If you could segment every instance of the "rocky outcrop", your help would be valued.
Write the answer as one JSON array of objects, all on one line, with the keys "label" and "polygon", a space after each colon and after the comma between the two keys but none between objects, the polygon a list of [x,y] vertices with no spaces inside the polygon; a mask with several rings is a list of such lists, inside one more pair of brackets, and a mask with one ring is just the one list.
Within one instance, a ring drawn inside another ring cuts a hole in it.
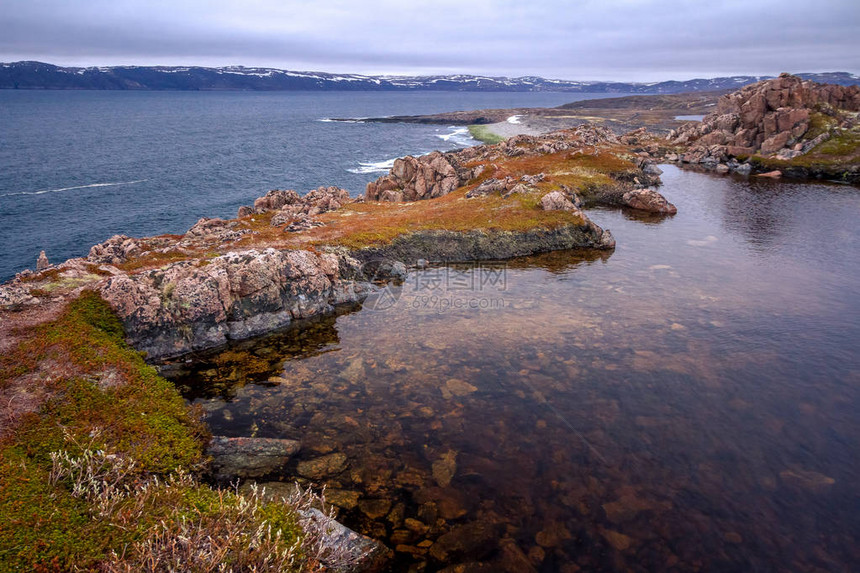
[{"label": "rocky outcrop", "polygon": [[270,190],[266,195],[255,200],[254,206],[243,206],[238,209],[238,218],[275,211],[271,219],[271,225],[284,228],[287,232],[297,232],[321,226],[321,222],[314,218],[317,215],[340,208],[344,205],[355,201],[347,190],[334,186],[326,187],[322,186],[309,192],[303,196],[292,190]]},{"label": "rocky outcrop", "polygon": [[715,111],[707,116],[699,123],[690,123],[671,133],[670,138],[674,144],[692,146],[680,159],[687,163],[717,163],[718,155],[737,156],[756,154],[771,155],[784,151],[797,153],[791,157],[805,153],[824,139],[810,145],[803,139],[809,130],[812,112],[826,113],[830,110],[860,111],[860,86],[847,87],[833,84],[819,84],[784,73],[779,78],[756,83],[720,98]]},{"label": "rocky outcrop", "polygon": [[117,312],[124,324],[129,342],[153,358],[164,358],[222,344],[228,340],[246,338],[284,326],[294,319],[303,318],[331,310],[332,305],[360,300],[371,287],[357,279],[361,274],[358,261],[345,255],[317,254],[304,250],[280,251],[271,248],[261,251],[254,250],[227,254],[210,260],[181,262],[137,274],[121,274],[107,279],[99,287],[102,296]]},{"label": "rocky outcrop", "polygon": [[420,258],[431,261],[464,262],[512,258],[556,250],[580,248],[611,249],[615,247],[615,241],[609,230],[604,230],[586,218],[581,225],[563,225],[553,229],[540,228],[521,232],[489,230],[479,230],[463,232],[447,231],[418,231],[399,236],[384,246],[363,248],[352,252],[352,256],[364,262],[383,260],[398,260],[410,265],[415,264]]},{"label": "rocky outcrop", "polygon": [[442,153],[436,151],[420,157],[407,156],[396,160],[388,175],[367,184],[365,199],[376,201],[410,201],[440,197],[447,194],[461,186],[473,176],[473,171],[461,169],[455,153]]},{"label": "rocky outcrop", "polygon": [[[585,149],[594,146],[620,143],[610,129],[591,125],[584,125],[573,129],[559,131],[539,136],[518,135],[494,146],[478,146],[447,153],[434,152],[417,158],[410,156],[396,160],[389,174],[369,183],[366,190],[365,199],[373,201],[411,201],[441,197],[466,184],[484,171],[485,165],[477,165],[470,168],[463,166],[469,163],[490,161],[495,158],[538,155]],[[517,184],[513,178],[491,179],[469,192],[471,197],[497,192],[503,193],[512,191]]]},{"label": "rocky outcrop", "polygon": [[284,439],[213,436],[206,450],[206,454],[212,458],[210,468],[212,476],[218,481],[231,482],[237,478],[256,478],[271,474],[283,468],[287,463],[299,450],[301,446],[299,441]]},{"label": "rocky outcrop", "polygon": [[329,211],[339,209],[344,205],[353,201],[347,190],[334,186],[321,186],[302,196],[293,190],[273,190],[255,200],[253,207],[247,206],[240,207],[237,214],[239,218],[254,214],[276,211],[294,217],[306,216],[311,217]]},{"label": "rocky outcrop", "polygon": [[543,173],[536,175],[525,175],[518,179],[509,176],[500,179],[494,178],[490,178],[469,191],[466,195],[467,198],[472,198],[484,196],[492,194],[499,194],[502,198],[507,198],[515,194],[527,192],[533,190],[535,185],[544,180],[545,176]]},{"label": "rocky outcrop", "polygon": [[[486,170],[494,168],[493,161],[507,158],[545,155],[566,152],[589,154],[596,154],[598,149],[621,144],[622,140],[608,128],[587,124],[572,129],[562,130],[538,136],[518,135],[495,145],[473,147],[443,154],[436,152],[418,158],[410,157],[396,160],[389,174],[367,185],[366,199],[377,201],[410,201],[439,197],[467,184]],[[628,172],[615,174],[616,184],[602,187],[588,198],[591,203],[621,206],[661,213],[673,213],[677,210],[652,187],[659,185],[661,171],[646,152],[632,158],[634,165]],[[545,173],[516,177],[509,176],[488,178],[467,192],[466,197],[473,198],[497,194],[504,198],[535,190],[535,186],[546,179]],[[545,209],[552,210],[563,205],[549,200]],[[578,201],[563,189],[559,192],[568,195],[568,200],[578,207]],[[647,190],[647,192],[625,195],[632,190]]]},{"label": "rocky outcrop", "polygon": [[95,245],[90,250],[86,260],[95,263],[102,263],[115,265],[124,263],[130,258],[141,253],[141,248],[138,240],[124,235],[114,235],[105,242]]}]

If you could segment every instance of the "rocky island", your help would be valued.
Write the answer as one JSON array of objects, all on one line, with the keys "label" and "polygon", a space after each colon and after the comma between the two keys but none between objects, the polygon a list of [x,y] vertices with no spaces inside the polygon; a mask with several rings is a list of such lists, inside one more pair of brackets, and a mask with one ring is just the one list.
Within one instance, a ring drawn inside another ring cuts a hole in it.
[{"label": "rocky island", "polygon": [[[152,556],[183,563],[189,546],[202,545],[208,550],[194,557],[204,568],[224,557],[265,570],[296,570],[321,566],[349,572],[382,568],[390,549],[341,527],[332,517],[337,493],[328,501],[301,490],[222,489],[224,483],[262,478],[278,470],[301,449],[301,435],[289,440],[213,437],[151,364],[257,335],[361,301],[386,282],[403,279],[409,268],[426,264],[500,259],[564,249],[612,250],[616,243],[610,232],[591,221],[587,209],[598,205],[669,218],[678,211],[659,191],[660,162],[667,161],[741,174],[766,171],[858,181],[858,87],[825,86],[785,75],[718,97],[663,98],[666,109],[691,111],[716,106],[701,122],[682,122],[670,131],[663,124],[632,125],[636,111],[595,126],[577,115],[564,130],[513,136],[497,144],[398,159],[388,174],[372,182],[357,198],[337,187],[320,187],[303,195],[291,190],[274,190],[239,210],[235,219],[202,219],[184,234],[139,238],[116,236],[90,249],[88,256],[53,265],[43,252],[35,268],[0,286],[0,513],[0,534],[6,562],[23,571],[38,565],[61,570],[76,567],[123,571],[139,569]],[[479,543],[497,532],[468,530],[465,526],[440,536],[430,553],[442,563],[465,541]],[[310,480],[344,464],[338,453],[299,464],[299,474]],[[433,470],[443,482],[454,460],[442,459]],[[510,571],[526,558],[511,549]],[[455,383],[445,389],[453,395],[469,390]],[[630,100],[603,109],[625,110]]]}]

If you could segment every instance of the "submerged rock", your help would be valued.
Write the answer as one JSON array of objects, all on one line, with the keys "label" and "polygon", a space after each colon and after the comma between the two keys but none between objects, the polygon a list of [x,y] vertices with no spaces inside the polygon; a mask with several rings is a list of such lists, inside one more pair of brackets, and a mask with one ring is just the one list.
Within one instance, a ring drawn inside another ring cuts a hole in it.
[{"label": "submerged rock", "polygon": [[300,462],[297,467],[297,473],[303,477],[314,480],[318,480],[341,473],[347,467],[347,455],[337,452],[328,455]]},{"label": "submerged rock", "polygon": [[301,445],[298,441],[286,439],[256,438],[214,436],[208,446],[206,452],[212,459],[211,470],[214,477],[221,481],[228,481],[238,478],[255,478],[274,473],[284,467],[289,460],[300,450]]},{"label": "submerged rock", "polygon": [[455,526],[447,533],[441,536],[430,548],[429,554],[435,560],[441,562],[455,562],[467,559],[474,560],[479,560],[497,548],[502,527],[494,523],[479,521]]},{"label": "submerged rock", "polygon": [[449,486],[456,472],[457,467],[456,462],[457,452],[451,450],[442,455],[439,459],[433,462],[432,467],[432,475],[440,487],[445,488]]}]

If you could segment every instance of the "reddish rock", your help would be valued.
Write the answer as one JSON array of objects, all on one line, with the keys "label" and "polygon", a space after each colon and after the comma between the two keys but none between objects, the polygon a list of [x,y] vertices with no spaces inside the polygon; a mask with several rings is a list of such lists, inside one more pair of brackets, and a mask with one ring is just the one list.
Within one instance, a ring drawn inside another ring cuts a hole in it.
[{"label": "reddish rock", "polygon": [[[673,134],[673,143],[680,145],[709,146],[717,144],[726,146],[731,151],[744,150],[732,155],[749,155],[759,151],[764,154],[775,154],[804,136],[809,128],[810,110],[819,104],[825,103],[833,108],[855,112],[860,110],[860,86],[848,87],[804,81],[798,77],[784,74],[778,78],[764,81],[747,86],[736,92],[722,96],[718,101],[716,111],[704,118],[702,122],[685,124]],[[706,156],[688,152],[684,161],[691,163],[700,163]]]},{"label": "reddish rock", "polygon": [[[439,197],[449,193],[460,186],[471,177],[471,173],[460,169],[454,153],[441,153],[437,151],[420,157],[407,156],[396,160],[388,175],[367,184],[365,196],[367,200],[381,200],[385,191],[399,191],[403,200],[409,201]],[[388,200],[397,195],[387,194]]]},{"label": "reddish rock", "polygon": [[623,204],[631,208],[654,213],[667,214],[677,214],[677,208],[666,200],[659,192],[649,189],[637,189],[626,192],[622,198]]},{"label": "reddish rock", "polygon": [[727,153],[730,155],[735,157],[740,156],[749,156],[755,154],[755,149],[751,147],[735,146],[727,146]]},{"label": "reddish rock", "polygon": [[791,132],[781,132],[783,133],[778,133],[768,138],[763,142],[762,142],[760,150],[762,154],[770,154],[775,153],[784,147],[791,139]]}]

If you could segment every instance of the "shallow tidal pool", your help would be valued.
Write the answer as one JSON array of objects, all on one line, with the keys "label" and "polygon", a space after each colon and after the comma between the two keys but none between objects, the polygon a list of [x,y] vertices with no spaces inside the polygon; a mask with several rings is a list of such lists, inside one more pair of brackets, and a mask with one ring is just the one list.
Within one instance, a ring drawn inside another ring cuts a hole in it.
[{"label": "shallow tidal pool", "polygon": [[560,252],[496,263],[434,267],[411,271],[406,281],[359,306],[172,365],[165,370],[192,403],[202,406],[214,434],[299,439],[303,449],[278,480],[325,486],[328,500],[340,507],[342,522],[395,548],[394,570],[435,571],[456,563],[489,562],[488,570],[537,571],[850,571],[860,564],[860,221],[860,191],[855,187],[723,177],[665,167],[663,194],[679,208],[676,217],[643,217],[619,210],[591,210],[590,217],[617,237],[614,253]]}]

